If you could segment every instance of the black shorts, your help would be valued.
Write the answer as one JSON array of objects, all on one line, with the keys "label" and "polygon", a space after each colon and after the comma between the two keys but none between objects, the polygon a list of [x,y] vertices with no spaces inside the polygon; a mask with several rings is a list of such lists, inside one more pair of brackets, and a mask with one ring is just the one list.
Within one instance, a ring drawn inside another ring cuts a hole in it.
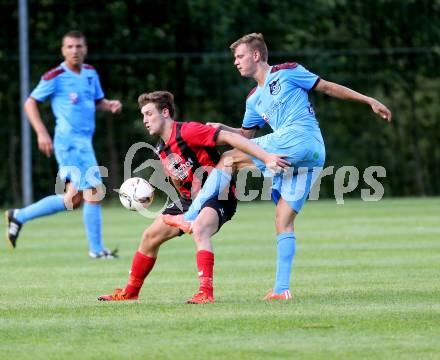
[{"label": "black shorts", "polygon": [[[220,200],[216,197],[209,200],[201,207],[203,208],[208,207],[213,209],[218,213],[219,222],[217,231],[228,221],[232,218],[236,211],[237,201],[236,199],[231,197],[227,200]],[[186,212],[192,203],[191,199],[179,198],[181,202],[182,206],[182,210],[177,206],[175,202],[169,204],[162,214],[178,215]],[[184,234],[182,231],[180,235]]]}]

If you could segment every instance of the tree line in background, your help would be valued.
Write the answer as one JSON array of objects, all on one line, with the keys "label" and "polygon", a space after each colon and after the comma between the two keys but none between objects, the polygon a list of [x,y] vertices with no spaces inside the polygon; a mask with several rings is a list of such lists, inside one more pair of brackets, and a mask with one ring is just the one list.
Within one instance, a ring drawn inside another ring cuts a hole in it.
[{"label": "tree line in background", "polygon": [[[138,94],[164,88],[175,94],[179,120],[192,120],[204,122],[223,122],[237,127],[241,125],[246,95],[254,85],[251,80],[242,79],[234,67],[229,44],[248,32],[263,32],[269,47],[269,64],[297,61],[327,80],[334,81],[380,99],[393,110],[393,123],[388,125],[373,114],[367,106],[333,99],[312,92],[311,96],[327,146],[327,166],[354,165],[361,170],[372,165],[383,165],[387,171],[387,177],[381,180],[385,187],[385,196],[440,195],[440,105],[440,60],[440,0],[398,1],[378,0],[364,1],[324,0],[303,1],[285,0],[269,1],[246,0],[214,1],[210,0],[142,1],[109,0],[60,2],[53,0],[29,0],[29,28],[31,89],[35,86],[42,74],[60,62],[60,37],[70,29],[78,29],[86,34],[89,47],[88,63],[97,67],[106,96],[120,99],[124,106],[122,114],[115,116],[98,114],[94,142],[99,163],[110,170],[105,182],[109,188],[118,188],[123,178],[123,161],[128,148],[137,141],[156,142],[144,130],[137,104]],[[0,16],[6,36],[0,38],[0,117],[2,167],[0,181],[0,204],[19,204],[21,199],[19,71],[17,1],[0,0]],[[38,198],[54,191],[56,164],[54,159],[47,159],[37,149],[33,134],[33,163],[34,197]],[[42,114],[51,129],[54,123],[49,104],[44,104]],[[334,182],[328,178],[323,181],[321,194],[331,196]],[[155,155],[151,153],[137,153],[135,164]]]}]

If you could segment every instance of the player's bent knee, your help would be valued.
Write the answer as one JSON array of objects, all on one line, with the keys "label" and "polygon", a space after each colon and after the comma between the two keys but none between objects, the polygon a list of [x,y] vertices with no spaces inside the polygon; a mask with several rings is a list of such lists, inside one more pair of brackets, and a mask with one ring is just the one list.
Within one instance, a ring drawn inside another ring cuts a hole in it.
[{"label": "player's bent knee", "polygon": [[276,231],[278,234],[286,232],[290,232],[294,231],[294,219],[290,218],[276,216],[275,221],[275,225]]},{"label": "player's bent knee", "polygon": [[146,244],[150,244],[154,241],[154,237],[149,229],[147,229],[143,232],[142,239],[142,243]]},{"label": "player's bent knee", "polygon": [[216,231],[216,226],[210,222],[202,221],[196,222],[198,221],[196,221],[193,226],[192,232],[194,237],[195,242],[206,240],[204,239],[209,239]]},{"label": "player's bent knee", "polygon": [[196,222],[197,223],[194,223],[192,231],[195,238],[198,238],[205,235],[207,232],[204,225]]},{"label": "player's bent knee", "polygon": [[150,229],[146,229],[143,234],[142,239],[141,241],[143,246],[151,248],[155,248],[161,245],[162,242],[164,241],[160,235],[155,233]]},{"label": "player's bent knee", "polygon": [[147,256],[156,257],[157,257],[158,251],[161,243],[156,241],[154,235],[153,237],[151,233],[148,229],[146,230],[145,230],[142,236],[140,244],[137,250]]}]

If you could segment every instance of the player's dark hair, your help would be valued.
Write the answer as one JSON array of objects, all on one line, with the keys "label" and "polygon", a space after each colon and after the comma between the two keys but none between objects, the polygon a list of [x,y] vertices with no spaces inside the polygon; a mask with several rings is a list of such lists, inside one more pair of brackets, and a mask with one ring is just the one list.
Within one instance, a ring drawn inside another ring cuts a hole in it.
[{"label": "player's dark hair", "polygon": [[174,118],[175,110],[174,98],[173,94],[167,91],[153,91],[155,92],[141,94],[138,98],[138,102],[140,109],[144,106],[149,103],[154,103],[159,112],[166,108],[169,112],[171,118]]},{"label": "player's dark hair", "polygon": [[268,58],[268,50],[262,34],[260,33],[253,33],[245,35],[230,45],[230,49],[232,52],[234,54],[237,47],[242,44],[247,44],[252,51],[257,50],[260,54],[262,61],[267,62]]},{"label": "player's dark hair", "polygon": [[84,39],[84,43],[87,44],[87,41],[85,36],[84,35],[84,34],[77,30],[71,30],[65,34],[62,39],[62,46],[64,43],[64,39],[68,37],[70,38],[83,39]]}]

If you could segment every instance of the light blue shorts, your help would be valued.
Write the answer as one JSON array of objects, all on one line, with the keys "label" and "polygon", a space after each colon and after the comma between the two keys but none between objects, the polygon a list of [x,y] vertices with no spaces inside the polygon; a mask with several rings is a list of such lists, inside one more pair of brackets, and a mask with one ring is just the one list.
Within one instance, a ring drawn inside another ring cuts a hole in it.
[{"label": "light blue shorts", "polygon": [[289,204],[296,213],[299,213],[307,198],[313,184],[321,173],[325,160],[325,146],[320,132],[300,132],[286,129],[263,136],[251,140],[269,153],[281,154],[288,155],[285,159],[289,161],[292,167],[285,170],[282,174],[272,175],[266,168],[264,163],[257,158],[251,157],[255,165],[263,172],[264,176],[269,176],[273,178],[272,183],[272,198],[276,205],[281,197]]},{"label": "light blue shorts", "polygon": [[59,136],[55,135],[54,142],[54,149],[55,155],[59,168],[58,176],[64,181],[70,181],[77,190],[81,190],[95,188],[101,185],[102,181],[95,154],[92,144],[92,138],[83,136],[73,135],[69,137],[65,136]]}]

